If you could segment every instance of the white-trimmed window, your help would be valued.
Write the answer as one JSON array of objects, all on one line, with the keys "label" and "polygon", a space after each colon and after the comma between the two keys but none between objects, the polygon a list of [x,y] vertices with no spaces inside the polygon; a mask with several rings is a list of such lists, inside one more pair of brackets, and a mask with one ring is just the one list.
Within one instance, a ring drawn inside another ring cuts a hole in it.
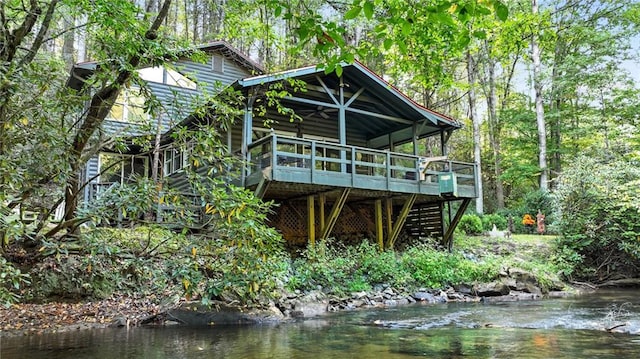
[{"label": "white-trimmed window", "polygon": [[188,146],[186,150],[176,147],[171,147],[164,150],[163,172],[165,176],[168,176],[179,171],[188,166],[189,154],[191,152],[192,146]]},{"label": "white-trimmed window", "polygon": [[147,119],[148,115],[145,111],[144,107],[145,103],[145,99],[142,95],[140,89],[136,87],[133,87],[127,88],[121,90],[112,107],[107,117],[107,119],[120,122],[133,123],[139,123]]},{"label": "white-trimmed window", "polygon": [[150,67],[148,68],[140,69],[138,72],[141,78],[146,81],[165,84],[182,88],[197,90],[197,84],[186,76],[175,70],[162,67]]},{"label": "white-trimmed window", "polygon": [[145,156],[140,156],[124,155],[108,153],[101,153],[99,156],[99,171],[100,175],[99,180],[100,183],[118,183],[123,184],[132,182],[135,177],[145,177],[148,172],[148,158]]}]

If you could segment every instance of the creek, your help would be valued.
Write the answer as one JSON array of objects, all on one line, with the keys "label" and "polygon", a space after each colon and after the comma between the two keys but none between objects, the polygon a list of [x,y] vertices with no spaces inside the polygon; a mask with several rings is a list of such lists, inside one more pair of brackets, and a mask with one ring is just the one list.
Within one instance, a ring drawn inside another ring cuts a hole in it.
[{"label": "creek", "polygon": [[18,337],[0,337],[0,359],[29,358],[35,359],[84,358],[104,359],[109,358],[288,358],[374,358],[378,359],[424,357],[453,358],[640,358],[640,290],[634,290],[597,291],[599,292],[575,297],[514,302],[420,304],[391,308],[362,310],[329,314],[321,317],[279,324],[244,326],[180,327],[113,329],[92,330]]}]

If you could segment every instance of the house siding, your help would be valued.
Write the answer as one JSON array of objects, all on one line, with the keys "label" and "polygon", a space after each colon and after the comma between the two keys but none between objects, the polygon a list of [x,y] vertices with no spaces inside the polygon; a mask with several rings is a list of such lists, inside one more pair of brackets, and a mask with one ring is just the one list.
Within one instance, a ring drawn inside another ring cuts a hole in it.
[{"label": "house siding", "polygon": [[[217,93],[237,80],[253,75],[248,69],[240,65],[234,60],[227,57],[223,58],[223,72],[213,70],[213,56],[224,56],[219,51],[212,51],[206,63],[198,63],[187,60],[182,60],[175,63],[175,68],[181,73],[187,75],[196,82],[198,86],[197,90],[188,89],[156,82],[148,82],[147,84],[151,92],[166,109],[162,115],[160,123],[163,133],[180,123],[193,112],[197,103],[196,99],[203,95],[211,96]],[[142,125],[131,123],[109,120],[105,120],[102,129],[104,134],[108,136],[137,136],[149,134],[148,126],[146,130]],[[189,192],[188,184],[181,174],[177,173],[169,177],[170,185],[180,191]],[[86,177],[88,181],[99,174],[98,155],[89,160],[86,167]],[[90,194],[88,185],[85,191],[85,200],[89,199]],[[154,128],[158,119],[151,119],[151,124]],[[97,183],[99,178],[95,177],[90,183]],[[233,143],[240,144],[240,137]]]}]

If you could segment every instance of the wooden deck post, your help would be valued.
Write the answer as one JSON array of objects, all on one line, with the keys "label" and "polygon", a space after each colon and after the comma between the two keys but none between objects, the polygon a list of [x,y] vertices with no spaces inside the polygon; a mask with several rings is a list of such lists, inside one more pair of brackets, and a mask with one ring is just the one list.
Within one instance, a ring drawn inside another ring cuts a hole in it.
[{"label": "wooden deck post", "polygon": [[390,236],[393,230],[393,224],[392,220],[393,210],[393,202],[392,198],[389,197],[385,199],[385,213],[386,229],[387,237]]},{"label": "wooden deck post", "polygon": [[450,251],[452,250],[453,240],[453,234],[456,227],[463,215],[471,201],[471,199],[464,199],[461,204],[456,213],[453,219],[450,220],[450,224],[445,233],[443,239],[443,245]]},{"label": "wooden deck post", "polygon": [[404,205],[393,227],[392,233],[389,236],[387,244],[387,248],[393,248],[396,241],[405,222],[407,217],[417,198],[417,194],[412,194],[407,200]]},{"label": "wooden deck post", "polygon": [[383,225],[382,202],[380,198],[375,201],[375,219],[376,233],[377,241],[379,246],[379,250],[382,251],[384,250],[384,240]]},{"label": "wooden deck post", "polygon": [[327,223],[325,227],[322,231],[321,238],[322,240],[326,240],[333,229],[337,221],[337,219],[343,208],[347,198],[352,188],[345,188],[341,193],[334,203],[331,211],[327,220]]},{"label": "wooden deck post", "polygon": [[314,196],[310,194],[307,198],[307,218],[308,238],[309,244],[314,247],[315,244],[315,211]]},{"label": "wooden deck post", "polygon": [[325,228],[326,224],[325,210],[326,202],[326,194],[322,192],[319,196],[319,221],[320,231],[323,232]]}]

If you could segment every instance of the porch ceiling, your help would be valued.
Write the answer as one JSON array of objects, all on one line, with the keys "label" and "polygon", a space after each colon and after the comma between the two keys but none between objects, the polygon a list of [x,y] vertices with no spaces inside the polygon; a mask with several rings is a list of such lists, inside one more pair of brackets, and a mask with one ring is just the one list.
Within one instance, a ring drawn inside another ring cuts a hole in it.
[{"label": "porch ceiling", "polygon": [[[338,122],[340,106],[340,88],[344,93],[344,103],[347,138],[354,136],[363,137],[375,148],[387,146],[390,134],[394,143],[408,142],[412,140],[414,124],[419,137],[427,137],[440,132],[459,128],[460,124],[455,120],[427,109],[412,100],[360,63],[343,66],[342,81],[335,73],[325,74],[323,70],[314,66],[280,73],[249,78],[237,82],[235,86],[247,94],[251,91],[259,94],[264,92],[270,84],[287,79],[294,79],[304,81],[304,90],[298,92],[291,86],[287,86],[291,95],[281,101],[283,105],[292,109],[305,120],[336,126]],[[278,114],[275,110],[268,113],[268,116],[278,118]]]}]

